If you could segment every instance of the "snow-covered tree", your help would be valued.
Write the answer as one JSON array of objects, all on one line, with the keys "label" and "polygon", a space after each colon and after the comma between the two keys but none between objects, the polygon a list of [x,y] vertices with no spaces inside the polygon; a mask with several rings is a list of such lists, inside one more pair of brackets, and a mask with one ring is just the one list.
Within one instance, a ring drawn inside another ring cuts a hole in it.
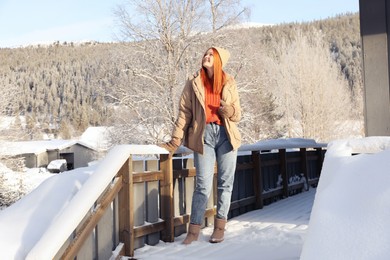
[{"label": "snow-covered tree", "polygon": [[352,135],[354,130],[344,123],[352,120],[352,106],[351,93],[348,82],[331,56],[327,48],[327,44],[323,39],[323,34],[319,31],[314,31],[310,34],[303,34],[301,30],[297,30],[294,39],[290,42],[287,40],[277,45],[275,56],[273,57],[274,66],[270,67],[276,74],[276,80],[273,92],[279,102],[279,107],[284,115],[285,124],[287,127],[287,137],[294,137],[314,138],[320,141],[327,141]]}]

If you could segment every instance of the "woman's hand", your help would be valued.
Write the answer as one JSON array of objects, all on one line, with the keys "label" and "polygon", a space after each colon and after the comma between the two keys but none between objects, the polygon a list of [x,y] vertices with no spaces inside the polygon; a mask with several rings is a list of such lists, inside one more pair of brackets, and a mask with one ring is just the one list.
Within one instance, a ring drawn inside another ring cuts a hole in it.
[{"label": "woman's hand", "polygon": [[220,108],[218,110],[219,115],[224,118],[229,118],[233,116],[235,111],[233,106],[227,104],[225,101],[221,100],[220,99],[220,104],[221,104]]},{"label": "woman's hand", "polygon": [[158,144],[158,146],[159,146],[166,149],[167,150],[171,153],[175,152],[180,145],[181,144],[181,140],[180,139],[176,137],[172,137],[172,138],[169,142]]}]

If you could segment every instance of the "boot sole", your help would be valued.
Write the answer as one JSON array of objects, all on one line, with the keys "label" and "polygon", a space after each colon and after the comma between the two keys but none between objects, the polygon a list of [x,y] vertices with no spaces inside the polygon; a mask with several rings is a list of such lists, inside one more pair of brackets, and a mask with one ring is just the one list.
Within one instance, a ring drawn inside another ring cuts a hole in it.
[{"label": "boot sole", "polygon": [[209,242],[212,243],[219,243],[225,240],[223,239],[217,239],[213,238],[215,239],[210,239]]}]

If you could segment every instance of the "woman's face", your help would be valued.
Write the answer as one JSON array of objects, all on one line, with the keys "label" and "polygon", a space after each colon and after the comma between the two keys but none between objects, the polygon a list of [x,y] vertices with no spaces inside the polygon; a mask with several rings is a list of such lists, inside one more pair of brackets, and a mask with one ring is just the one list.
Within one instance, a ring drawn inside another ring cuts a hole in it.
[{"label": "woman's face", "polygon": [[214,60],[213,49],[209,49],[204,55],[202,61],[202,66],[206,68],[208,70],[213,69],[214,64]]}]

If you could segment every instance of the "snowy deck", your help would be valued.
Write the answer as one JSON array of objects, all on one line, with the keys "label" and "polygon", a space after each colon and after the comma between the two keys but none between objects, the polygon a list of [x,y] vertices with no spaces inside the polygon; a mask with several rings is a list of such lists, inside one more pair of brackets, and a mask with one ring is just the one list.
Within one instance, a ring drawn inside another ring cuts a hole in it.
[{"label": "snowy deck", "polygon": [[[265,206],[263,209],[250,212],[228,220],[225,236],[225,241],[219,244],[212,244],[207,241],[212,232],[212,226],[202,229],[199,240],[187,246],[181,244],[185,237],[185,234],[177,237],[173,243],[167,243],[161,242],[155,246],[146,246],[135,251],[134,258],[139,259],[228,259],[265,259],[269,260],[276,259],[299,259],[308,225],[311,211],[315,195],[316,189],[312,188],[310,190]],[[123,260],[129,258],[123,257]]]}]

